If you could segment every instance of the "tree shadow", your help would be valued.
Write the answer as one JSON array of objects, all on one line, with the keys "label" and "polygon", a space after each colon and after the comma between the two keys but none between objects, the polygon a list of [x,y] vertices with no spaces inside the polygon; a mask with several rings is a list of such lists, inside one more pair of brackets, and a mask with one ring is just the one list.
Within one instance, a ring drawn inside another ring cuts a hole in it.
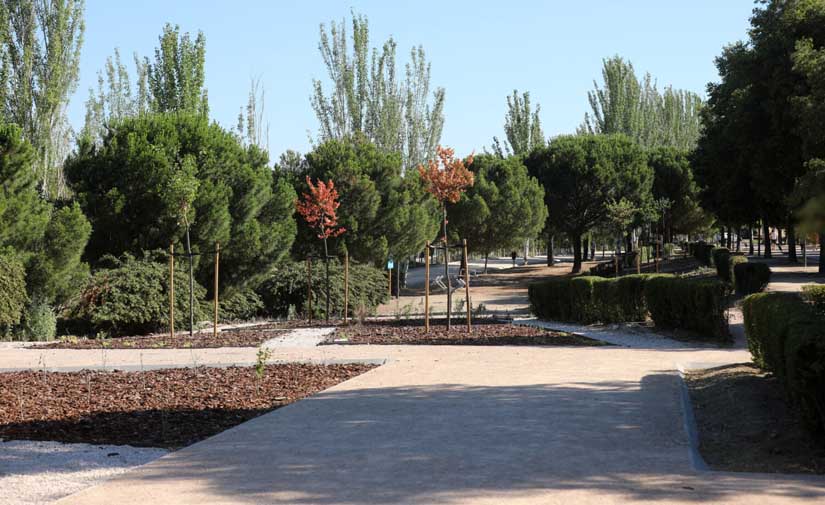
[{"label": "tree shadow", "polygon": [[753,496],[753,503],[767,503],[773,497],[825,498],[825,480],[697,472],[690,465],[689,443],[683,426],[678,377],[671,371],[651,373],[640,381],[613,381],[505,386],[441,384],[357,389],[335,388],[258,418],[158,460],[109,483],[105,495],[113,504],[133,494],[139,485],[143,496],[156,495],[159,487],[170,486],[181,491],[181,482],[189,482],[193,491],[231,498],[232,503],[355,504],[404,503],[446,504],[501,497],[500,503],[516,496],[558,500],[553,503],[575,503],[586,490],[597,503],[612,503],[617,500],[727,503],[731,498]]}]

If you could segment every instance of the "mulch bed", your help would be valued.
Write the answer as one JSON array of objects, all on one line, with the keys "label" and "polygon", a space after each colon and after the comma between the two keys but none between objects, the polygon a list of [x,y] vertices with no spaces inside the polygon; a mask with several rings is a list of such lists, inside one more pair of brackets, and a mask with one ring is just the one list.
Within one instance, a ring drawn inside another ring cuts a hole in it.
[{"label": "mulch bed", "polygon": [[700,453],[708,465],[715,470],[744,472],[825,474],[825,441],[816,439],[805,430],[798,417],[787,401],[782,385],[774,376],[765,373],[751,364],[738,364],[690,372],[686,376],[699,433]]},{"label": "mulch bed", "polygon": [[333,365],[280,364],[267,366],[260,380],[254,367],[206,368],[185,368],[135,372],[111,371],[50,372],[34,371],[0,373],[0,439],[16,439],[176,448],[189,445],[267,412],[294,402],[375,368],[373,365],[351,364]]},{"label": "mulch bed", "polygon": [[217,336],[213,336],[212,329],[194,333],[192,337],[185,331],[177,332],[173,340],[168,334],[158,334],[142,336],[131,336],[100,339],[64,339],[40,346],[37,349],[149,349],[172,348],[208,348],[231,347],[258,347],[264,342],[288,330],[283,325],[275,324],[266,324],[261,326],[227,329],[218,332]]},{"label": "mulch bed", "polygon": [[429,334],[425,333],[423,318],[409,320],[383,321],[374,320],[339,328],[328,339],[324,344],[338,344],[340,339],[346,339],[347,344],[400,345],[499,345],[594,346],[607,345],[603,342],[567,332],[550,331],[530,326],[514,325],[510,322],[488,319],[477,320],[473,324],[471,333],[467,334],[466,321],[453,320],[451,331],[447,331],[445,319],[432,319]]}]

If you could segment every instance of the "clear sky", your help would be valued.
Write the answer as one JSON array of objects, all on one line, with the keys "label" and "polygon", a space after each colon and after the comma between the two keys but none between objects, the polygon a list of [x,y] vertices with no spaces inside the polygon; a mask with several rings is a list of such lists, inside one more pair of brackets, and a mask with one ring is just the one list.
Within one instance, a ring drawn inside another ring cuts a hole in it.
[{"label": "clear sky", "polygon": [[494,135],[501,137],[507,96],[514,89],[529,90],[533,101],[541,104],[541,119],[547,136],[573,132],[588,109],[586,94],[600,74],[602,59],[617,54],[631,60],[638,72],[650,72],[662,86],[668,84],[704,94],[707,82],[718,79],[713,60],[725,45],[745,37],[754,0],[552,0],[541,1],[511,0],[416,0],[288,1],[266,0],[142,0],[138,2],[87,0],[85,41],[81,56],[79,88],[70,105],[70,119],[77,130],[82,126],[88,89],[96,84],[96,74],[116,46],[131,67],[131,54],[151,55],[165,22],[181,25],[182,31],[203,31],[206,37],[206,77],[212,118],[226,127],[234,127],[240,107],[246,103],[251,75],[260,76],[267,90],[266,110],[270,128],[270,149],[274,160],[287,148],[305,152],[309,145],[308,135],[316,133],[317,123],[309,101],[312,79],[325,77],[325,70],[317,49],[319,24],[348,17],[351,9],[368,16],[372,46],[380,46],[390,34],[398,43],[399,64],[404,65],[411,47],[422,43],[432,64],[431,85],[446,87],[445,126],[441,142],[463,154],[489,146]]}]

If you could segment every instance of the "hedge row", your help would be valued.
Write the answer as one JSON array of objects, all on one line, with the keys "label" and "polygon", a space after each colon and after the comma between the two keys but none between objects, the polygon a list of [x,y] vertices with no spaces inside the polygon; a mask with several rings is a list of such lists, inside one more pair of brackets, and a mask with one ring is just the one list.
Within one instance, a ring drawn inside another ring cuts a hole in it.
[{"label": "hedge row", "polygon": [[780,379],[793,402],[798,405],[806,423],[817,432],[825,434],[825,317],[815,310],[815,305],[808,303],[796,293],[756,293],[747,297],[743,305],[744,322],[749,348],[755,363],[762,368],[772,372]]},{"label": "hedge row", "polygon": [[761,263],[740,262],[733,265],[735,290],[738,294],[745,295],[760,292],[764,290],[770,281],[771,271],[767,264]]},{"label": "hedge row", "polygon": [[714,248],[712,245],[701,242],[697,242],[688,244],[689,253],[701,263],[706,266],[711,266],[712,262],[712,251]]},{"label": "hedge row", "polygon": [[531,284],[528,291],[532,312],[541,319],[575,322],[588,324],[597,322],[608,323],[643,321],[649,315],[657,326],[665,328],[680,328],[695,331],[719,339],[729,339],[726,315],[725,284],[715,280],[698,280],[681,278],[668,274],[642,274],[610,279],[588,276],[555,278]]}]

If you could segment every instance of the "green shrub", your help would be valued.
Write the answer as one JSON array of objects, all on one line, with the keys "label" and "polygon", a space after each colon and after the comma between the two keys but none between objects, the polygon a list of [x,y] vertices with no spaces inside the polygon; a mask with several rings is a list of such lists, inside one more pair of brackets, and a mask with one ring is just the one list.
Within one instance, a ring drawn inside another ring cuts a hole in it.
[{"label": "green shrub", "polygon": [[709,244],[702,242],[697,242],[689,245],[689,250],[693,256],[695,258],[702,264],[706,266],[711,266],[712,262],[712,254],[713,246]]},{"label": "green shrub", "polygon": [[219,318],[221,322],[232,322],[247,321],[261,315],[264,309],[264,304],[260,297],[254,290],[248,289],[244,289],[232,293],[224,297],[219,299]]},{"label": "green shrub", "polygon": [[609,323],[644,321],[647,313],[644,297],[644,283],[658,274],[642,274],[630,275],[612,279],[589,276],[553,278],[532,284],[528,287],[528,295],[533,313],[541,319],[576,322],[587,324],[598,322]]},{"label": "green shrub", "polygon": [[[279,266],[261,285],[256,291],[264,305],[263,311],[267,316],[283,318],[287,316],[291,305],[298,313],[305,314],[307,293],[307,271],[305,262],[288,262]],[[349,312],[351,316],[360,305],[371,312],[388,298],[387,279],[384,271],[367,265],[351,263],[349,267]],[[312,262],[312,315],[317,318],[324,317],[326,294],[325,270],[323,262]],[[341,314],[344,300],[344,279],[342,265],[338,261],[330,260],[330,316]]]},{"label": "green shrub", "polygon": [[[121,258],[107,257],[104,262],[104,266],[94,273],[78,299],[70,308],[65,326],[70,332],[92,334],[104,333],[114,336],[152,333],[168,327],[169,309],[169,282],[168,256],[162,251],[144,253],[144,258],[136,258],[126,253]],[[189,329],[189,280],[185,262],[176,262],[175,281],[175,327],[179,330]],[[208,317],[202,304],[206,293],[204,287],[194,283],[195,324]]]},{"label": "green shrub", "polygon": [[27,307],[23,316],[22,320],[20,333],[24,340],[31,341],[46,341],[53,340],[56,334],[57,319],[51,306],[43,301],[36,301]]},{"label": "green shrub", "polygon": [[712,261],[717,271],[717,276],[725,282],[732,283],[732,276],[730,270],[730,251],[724,247],[714,247],[711,252]]},{"label": "green shrub", "polygon": [[9,327],[19,323],[28,299],[26,291],[25,276],[25,272],[23,264],[18,260],[10,255],[0,254],[0,327]]},{"label": "green shrub", "polygon": [[736,292],[743,295],[761,292],[768,285],[771,275],[771,271],[767,264],[752,262],[742,262],[733,264],[733,275],[735,283]]},{"label": "green shrub", "polygon": [[726,288],[724,283],[717,280],[681,278],[672,276],[662,275],[646,280],[644,287],[644,299],[651,317],[657,327],[690,330],[715,339],[726,340],[730,338],[725,312],[726,308]]},{"label": "green shrub", "polygon": [[825,315],[825,285],[812,284],[803,286],[801,294],[803,300],[812,305],[814,309],[821,314]]},{"label": "green shrub", "polygon": [[815,310],[813,304],[807,303],[797,293],[780,293],[775,292],[753,294],[747,297],[743,304],[744,323],[750,352],[755,363],[762,368],[775,374],[783,383],[791,399],[799,406],[806,424],[821,433],[825,430],[825,318]]}]

